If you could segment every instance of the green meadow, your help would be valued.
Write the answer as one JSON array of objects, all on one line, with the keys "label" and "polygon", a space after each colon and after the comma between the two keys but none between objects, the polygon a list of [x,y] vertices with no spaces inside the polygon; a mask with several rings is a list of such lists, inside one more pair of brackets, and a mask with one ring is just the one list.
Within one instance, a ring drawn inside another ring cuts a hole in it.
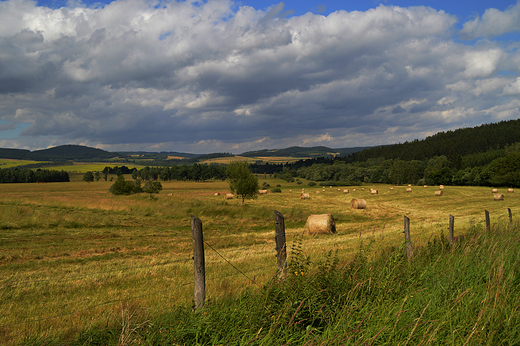
[{"label": "green meadow", "polygon": [[24,160],[4,159],[0,159],[0,168],[2,169],[16,167],[18,166],[31,164],[40,163],[39,161]]},{"label": "green meadow", "polygon": [[[0,344],[120,344],[171,344],[175,345],[212,344],[243,344],[274,345],[281,340],[293,345],[381,344],[483,344],[498,337],[520,342],[520,337],[493,329],[499,323],[517,323],[518,291],[509,289],[520,276],[516,262],[518,255],[518,238],[509,225],[508,207],[516,221],[520,213],[518,193],[500,189],[506,199],[495,202],[490,187],[446,187],[443,196],[434,196],[439,187],[413,187],[409,194],[404,186],[372,185],[344,187],[312,187],[259,176],[259,184],[281,185],[282,192],[263,195],[241,207],[239,199],[225,200],[228,182],[162,182],[163,190],[157,195],[112,196],[109,192],[111,181],[85,183],[77,172],[73,182],[40,184],[0,184]],[[190,220],[192,214],[203,222],[206,262],[206,309],[193,312],[193,251]],[[290,265],[287,280],[276,281],[276,266],[273,209],[284,214]],[[311,214],[334,214],[337,234],[309,235],[303,226]],[[403,216],[411,219],[411,236],[416,256],[410,263],[404,256]],[[446,242],[449,214],[455,216],[455,236],[467,234],[453,250]],[[367,209],[352,210],[349,204],[353,198],[367,200]],[[484,233],[484,209],[491,214],[491,233]],[[302,188],[312,196],[310,200],[299,199]],[[98,170],[95,165],[84,165],[87,170]],[[379,190],[377,195],[369,194],[370,187]],[[434,273],[444,278],[442,282],[434,278]]]}]

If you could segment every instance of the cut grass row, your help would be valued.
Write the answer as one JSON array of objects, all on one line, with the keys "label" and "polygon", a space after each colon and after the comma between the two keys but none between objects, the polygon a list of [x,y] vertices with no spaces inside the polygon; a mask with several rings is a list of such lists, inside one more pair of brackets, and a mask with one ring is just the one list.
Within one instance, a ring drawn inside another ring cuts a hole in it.
[{"label": "cut grass row", "polygon": [[[482,227],[484,209],[490,210],[494,225],[507,216],[507,207],[511,207],[514,215],[520,213],[516,194],[506,195],[506,201],[494,202],[489,188],[447,187],[443,197],[433,197],[434,188],[414,188],[413,194],[407,194],[402,186],[390,191],[388,186],[377,186],[381,194],[373,196],[359,189],[346,195],[334,188],[305,188],[313,193],[310,201],[299,199],[300,185],[273,179],[264,179],[272,186],[280,185],[283,192],[263,195],[241,207],[238,200],[227,201],[221,196],[214,196],[215,192],[228,192],[227,182],[162,182],[164,189],[159,195],[112,196],[108,192],[111,182],[86,183],[82,182],[43,184],[0,184],[0,266],[1,280],[0,285],[0,339],[5,343],[17,343],[23,335],[58,336],[72,339],[88,327],[114,322],[126,307],[134,311],[134,318],[146,320],[191,303],[192,297],[192,244],[190,226],[190,214],[202,219],[205,241],[221,254],[206,248],[208,275],[208,296],[210,300],[234,295],[251,286],[256,287],[248,277],[261,286],[268,282],[275,272],[273,210],[279,210],[286,218],[286,229],[289,246],[293,246],[296,238],[312,261],[321,261],[329,250],[338,251],[338,256],[343,263],[359,251],[359,240],[374,240],[372,248],[376,250],[403,243],[402,226],[403,214],[412,219],[412,240],[416,244],[426,244],[431,236],[446,232],[449,214],[456,216],[456,232],[468,229],[471,224]],[[301,236],[306,219],[309,214],[333,213],[337,221],[338,235]],[[366,210],[350,210],[351,198],[365,198],[369,204]],[[238,273],[220,255],[224,257],[248,276]]]}]

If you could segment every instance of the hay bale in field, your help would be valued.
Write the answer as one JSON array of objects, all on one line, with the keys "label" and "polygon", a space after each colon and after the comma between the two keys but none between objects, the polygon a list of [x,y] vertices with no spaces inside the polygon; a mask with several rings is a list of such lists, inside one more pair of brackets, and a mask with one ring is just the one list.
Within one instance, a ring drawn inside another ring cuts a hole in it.
[{"label": "hay bale in field", "polygon": [[354,209],[365,209],[367,205],[365,200],[363,199],[352,199],[351,202],[351,208]]},{"label": "hay bale in field", "polygon": [[318,214],[316,215],[311,215],[309,216],[305,225],[305,229],[311,234],[332,234],[336,233],[336,226],[334,218],[332,214]]},{"label": "hay bale in field", "polygon": [[300,199],[310,199],[310,194],[308,193],[303,193],[300,195]]},{"label": "hay bale in field", "polygon": [[504,200],[504,195],[502,194],[494,194],[494,200],[496,201],[500,201]]},{"label": "hay bale in field", "polygon": [[407,187],[409,188],[406,188],[406,192],[412,192],[412,191],[411,187]]},{"label": "hay bale in field", "polygon": [[366,189],[362,188],[360,189],[363,191]]},{"label": "hay bale in field", "polygon": [[497,188],[493,188],[492,191],[492,193],[498,193],[498,189]]},{"label": "hay bale in field", "polygon": [[339,189],[338,187],[338,191],[341,191],[340,187]]},{"label": "hay bale in field", "polygon": [[357,189],[353,189],[353,192],[357,191],[355,190]]},{"label": "hay bale in field", "polygon": [[440,191],[435,191],[435,196],[443,196],[443,191],[439,190]]},{"label": "hay bale in field", "polygon": [[429,186],[425,185],[424,184],[423,188],[427,188]]},{"label": "hay bale in field", "polygon": [[392,187],[388,188],[391,190],[394,190],[394,188]]},{"label": "hay bale in field", "polygon": [[221,193],[218,192],[214,193],[214,196],[220,196],[220,194]]},{"label": "hay bale in field", "polygon": [[267,190],[266,189],[264,190],[259,190],[258,193],[261,194],[267,194]]},{"label": "hay bale in field", "polygon": [[332,188],[332,186],[329,186],[329,188]]},{"label": "hay bale in field", "polygon": [[371,188],[370,193],[373,195],[377,195],[378,194],[378,190],[372,189]]},{"label": "hay bale in field", "polygon": [[231,199],[233,199],[234,195],[230,193],[227,193],[225,196],[225,198],[226,200]]},{"label": "hay bale in field", "polygon": [[444,185],[440,185],[439,188],[440,190],[444,190]]},{"label": "hay bale in field", "polygon": [[316,191],[317,194],[321,193],[319,192],[321,191]]},{"label": "hay bale in field", "polygon": [[173,196],[173,193],[169,193],[168,196]]},{"label": "hay bale in field", "polygon": [[512,188],[508,188],[508,190],[506,190],[510,193],[513,193],[514,191],[514,189]]},{"label": "hay bale in field", "polygon": [[348,194],[349,192],[349,190],[347,189],[345,189],[344,188],[343,193]]}]

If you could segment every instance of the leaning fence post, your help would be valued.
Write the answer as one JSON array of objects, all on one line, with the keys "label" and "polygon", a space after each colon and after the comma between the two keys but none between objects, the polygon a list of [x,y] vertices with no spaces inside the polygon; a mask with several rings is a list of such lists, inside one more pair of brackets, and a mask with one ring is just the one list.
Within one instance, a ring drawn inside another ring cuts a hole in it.
[{"label": "leaning fence post", "polygon": [[490,220],[489,211],[485,210],[486,226],[486,231],[489,232],[490,230]]},{"label": "leaning fence post", "polygon": [[406,251],[408,259],[410,260],[413,254],[413,247],[411,243],[410,230],[410,220],[408,217],[404,216],[404,231],[405,235]]},{"label": "leaning fence post", "polygon": [[202,227],[202,223],[201,220],[193,215],[191,215],[191,222],[193,243],[194,259],[194,292],[195,308],[198,310],[204,306],[205,296],[205,268],[204,247]]},{"label": "leaning fence post", "polygon": [[452,246],[454,242],[454,218],[450,213],[449,220],[449,241]]},{"label": "leaning fence post", "polygon": [[286,240],[285,233],[284,216],[278,211],[274,210],[275,220],[275,238],[277,255],[278,275],[278,279],[283,279],[286,277],[287,267],[287,261]]},{"label": "leaning fence post", "polygon": [[510,221],[510,225],[511,229],[513,227],[513,223],[512,212],[510,208],[508,208],[509,219]]}]

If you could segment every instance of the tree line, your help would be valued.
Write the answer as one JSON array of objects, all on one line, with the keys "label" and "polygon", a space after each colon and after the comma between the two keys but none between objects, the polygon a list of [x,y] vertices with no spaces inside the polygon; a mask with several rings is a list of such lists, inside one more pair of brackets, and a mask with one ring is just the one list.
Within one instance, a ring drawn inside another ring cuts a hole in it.
[{"label": "tree line", "polygon": [[284,166],[282,170],[274,174],[273,176],[289,181],[295,178],[304,178],[312,181],[323,182],[327,185],[355,185],[363,183],[412,184],[474,186],[520,187],[520,142],[502,149],[490,151],[478,154],[474,154],[464,157],[455,155],[449,156],[442,155],[423,160],[411,160],[376,158],[360,162],[349,163],[345,161],[337,160],[331,164],[323,163],[315,163],[308,167],[293,168],[290,164]]},{"label": "tree line", "polygon": [[12,169],[0,169],[0,183],[23,183],[46,182],[69,182],[69,176],[67,172],[62,170],[63,171],[40,169],[33,170],[29,169],[23,169],[16,168]]}]

